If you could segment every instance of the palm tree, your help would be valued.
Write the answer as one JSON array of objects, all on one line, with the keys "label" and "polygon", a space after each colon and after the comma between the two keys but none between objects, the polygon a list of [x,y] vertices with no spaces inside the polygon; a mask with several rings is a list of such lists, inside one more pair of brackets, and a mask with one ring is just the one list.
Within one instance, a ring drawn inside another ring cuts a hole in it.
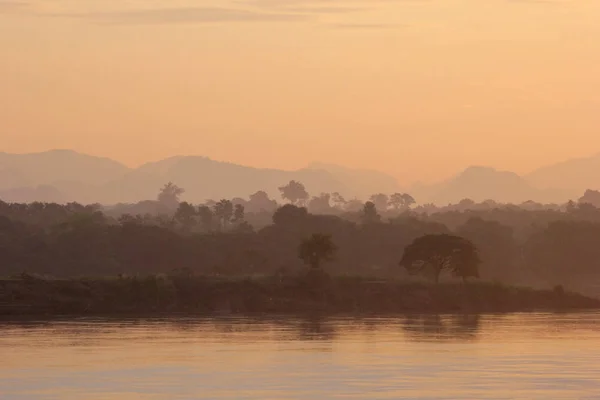
[{"label": "palm tree", "polygon": [[299,256],[305,263],[310,265],[313,269],[317,269],[320,267],[321,261],[331,261],[337,249],[337,248],[333,242],[331,235],[314,233],[310,237],[303,240],[299,247]]}]

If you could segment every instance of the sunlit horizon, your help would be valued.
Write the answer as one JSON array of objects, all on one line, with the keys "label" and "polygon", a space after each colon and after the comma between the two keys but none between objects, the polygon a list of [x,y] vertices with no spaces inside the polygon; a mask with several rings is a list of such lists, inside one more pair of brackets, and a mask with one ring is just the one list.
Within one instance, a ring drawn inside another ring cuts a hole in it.
[{"label": "sunlit horizon", "polygon": [[4,55],[0,67],[0,118],[3,122],[1,151],[22,153],[64,148],[117,160],[131,167],[176,155],[199,155],[248,166],[294,170],[316,161],[387,172],[403,183],[440,181],[470,165],[483,165],[524,174],[542,166],[600,152],[599,136],[600,76],[596,73],[600,60],[600,3],[593,1],[444,0],[420,1],[255,0],[194,2],[183,0],[175,2],[59,1],[0,1],[0,47]]}]

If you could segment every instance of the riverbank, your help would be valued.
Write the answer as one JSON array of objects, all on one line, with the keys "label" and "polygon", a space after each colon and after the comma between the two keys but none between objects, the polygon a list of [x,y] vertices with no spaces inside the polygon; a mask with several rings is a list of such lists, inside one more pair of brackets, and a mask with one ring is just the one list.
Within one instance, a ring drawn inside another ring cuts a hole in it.
[{"label": "riverbank", "polygon": [[315,274],[299,277],[272,277],[257,279],[224,279],[189,276],[160,276],[66,280],[44,279],[27,276],[21,278],[0,280],[0,315],[82,315],[186,312],[206,314],[287,313],[319,312],[326,313],[402,313],[406,312],[439,313],[466,312],[470,313],[589,309],[600,308],[600,300],[556,288],[552,290],[537,290],[485,282],[432,284],[402,281],[378,281],[361,278],[332,277],[322,274]]}]

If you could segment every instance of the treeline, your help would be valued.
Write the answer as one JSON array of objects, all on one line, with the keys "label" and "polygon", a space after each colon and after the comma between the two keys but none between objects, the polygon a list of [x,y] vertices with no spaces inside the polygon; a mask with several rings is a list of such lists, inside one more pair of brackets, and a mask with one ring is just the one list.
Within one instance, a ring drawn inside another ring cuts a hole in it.
[{"label": "treeline", "polygon": [[[166,184],[155,201],[105,208],[99,205],[29,203],[11,204],[0,202],[0,275],[9,276],[25,272],[59,277],[72,276],[106,276],[166,273],[178,270],[201,275],[236,276],[294,274],[306,268],[297,253],[301,241],[315,233],[330,235],[337,249],[334,259],[324,267],[330,274],[388,277],[401,277],[407,274],[399,265],[405,247],[417,238],[429,234],[450,233],[469,239],[477,248],[482,262],[478,271],[482,279],[542,286],[562,285],[577,289],[584,284],[588,287],[600,278],[600,209],[589,203],[570,203],[563,207],[527,209],[511,205],[471,204],[471,208],[462,208],[466,204],[450,206],[433,213],[420,212],[409,195],[388,196],[385,209],[378,208],[376,197],[350,211],[338,196],[322,195],[338,201],[328,211],[320,214],[309,211],[315,207],[301,184],[292,182],[280,189],[288,204],[281,206],[261,191],[246,199],[221,200],[194,206],[179,200],[182,190],[173,184]],[[398,203],[389,203],[393,196]]]}]

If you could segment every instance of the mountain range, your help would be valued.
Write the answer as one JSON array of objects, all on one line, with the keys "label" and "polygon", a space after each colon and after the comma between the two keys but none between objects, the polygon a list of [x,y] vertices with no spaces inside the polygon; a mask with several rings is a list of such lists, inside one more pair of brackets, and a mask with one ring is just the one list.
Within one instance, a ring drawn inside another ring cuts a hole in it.
[{"label": "mountain range", "polygon": [[491,199],[501,202],[519,203],[529,200],[560,203],[580,197],[586,189],[600,188],[600,154],[586,158],[574,159],[540,168],[524,176],[483,166],[472,166],[439,183],[427,185],[419,184],[403,188],[392,175],[373,170],[353,169],[326,163],[313,163],[299,170],[263,169],[223,162],[199,156],[177,156],[145,164],[137,168],[131,168],[111,159],[83,154],[70,150],[51,150],[46,152],[25,154],[0,153],[0,200],[11,202],[28,202],[32,201],[98,203],[106,204],[129,203],[155,198],[159,189],[169,180],[186,189],[183,200],[197,203],[212,199],[243,197],[262,189],[274,199],[280,198],[278,188],[291,180],[301,181],[313,196],[325,192],[338,192],[348,198],[366,199],[373,193],[410,192],[420,204],[429,202],[442,205],[457,202],[465,198],[480,201]]}]

